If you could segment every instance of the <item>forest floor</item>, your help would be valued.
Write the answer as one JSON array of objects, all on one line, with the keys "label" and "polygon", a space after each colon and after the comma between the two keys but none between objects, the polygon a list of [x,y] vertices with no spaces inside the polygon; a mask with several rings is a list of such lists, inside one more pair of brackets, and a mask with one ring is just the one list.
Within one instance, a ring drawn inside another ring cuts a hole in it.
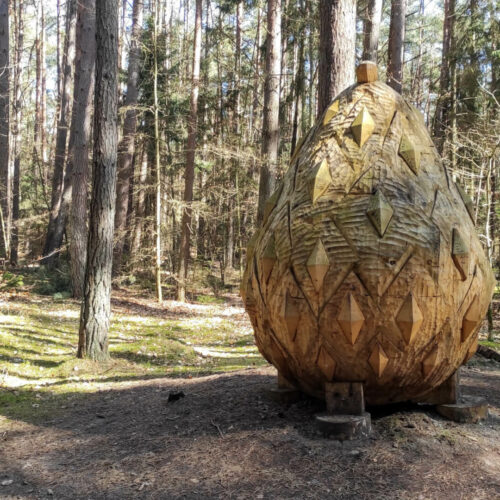
[{"label": "forest floor", "polygon": [[[136,291],[114,290],[110,350],[113,359],[102,367],[75,358],[79,308],[76,301],[43,297],[22,289],[0,294],[0,498],[38,499],[227,498],[243,499],[334,498],[469,499],[500,498],[500,363],[477,356],[461,369],[464,393],[486,397],[490,406],[490,420],[477,425],[463,425],[444,420],[428,407],[407,404],[372,410],[373,432],[368,440],[341,443],[322,438],[315,434],[314,415],[323,410],[321,402],[307,399],[285,407],[267,398],[266,390],[274,385],[277,373],[259,355],[253,343],[252,331],[239,299],[231,294],[222,299],[200,296],[197,303],[185,304],[167,301],[161,306]],[[184,396],[169,402],[169,395],[183,391]]]}]

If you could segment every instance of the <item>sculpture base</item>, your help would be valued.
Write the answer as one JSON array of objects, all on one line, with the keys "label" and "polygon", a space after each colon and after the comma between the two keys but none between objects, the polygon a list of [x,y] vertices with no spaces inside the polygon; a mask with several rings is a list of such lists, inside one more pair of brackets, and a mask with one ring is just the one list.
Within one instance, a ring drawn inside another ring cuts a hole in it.
[{"label": "sculpture base", "polygon": [[320,433],[325,437],[332,438],[341,441],[359,439],[368,437],[371,431],[371,418],[369,413],[365,412],[360,415],[342,415],[320,414],[315,417],[317,427]]},{"label": "sculpture base", "polygon": [[475,397],[463,397],[460,402],[453,404],[444,404],[436,406],[436,411],[442,416],[450,420],[461,423],[477,423],[488,418],[488,405],[484,399]]},{"label": "sculpture base", "polygon": [[442,384],[426,394],[413,400],[414,402],[418,403],[434,405],[456,404],[460,397],[460,388],[459,383],[460,381],[459,374],[458,370]]},{"label": "sculpture base", "polygon": [[299,390],[295,389],[283,388],[279,387],[275,387],[267,390],[267,395],[274,401],[278,403],[287,405],[295,403],[302,399],[302,394]]}]

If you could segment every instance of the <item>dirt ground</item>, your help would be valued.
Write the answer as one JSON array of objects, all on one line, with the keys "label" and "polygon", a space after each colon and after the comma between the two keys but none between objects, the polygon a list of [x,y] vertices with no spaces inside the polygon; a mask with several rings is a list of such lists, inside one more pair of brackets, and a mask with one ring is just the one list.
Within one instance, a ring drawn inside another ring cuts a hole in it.
[{"label": "dirt ground", "polygon": [[[462,380],[465,393],[484,396],[490,404],[490,419],[481,425],[462,425],[446,421],[428,408],[408,406],[372,410],[373,432],[370,438],[362,441],[341,443],[316,436],[312,416],[322,410],[321,403],[307,399],[287,407],[269,400],[265,391],[276,381],[274,368],[261,368],[191,379],[160,379],[116,384],[113,389],[84,395],[72,404],[61,408],[56,418],[35,424],[19,421],[0,432],[0,497],[7,499],[118,499],[145,498],[164,499],[219,498],[252,499],[311,498],[492,499],[500,497],[500,363],[478,359],[463,370]],[[183,391],[185,396],[173,402],[167,402],[171,391]]]}]

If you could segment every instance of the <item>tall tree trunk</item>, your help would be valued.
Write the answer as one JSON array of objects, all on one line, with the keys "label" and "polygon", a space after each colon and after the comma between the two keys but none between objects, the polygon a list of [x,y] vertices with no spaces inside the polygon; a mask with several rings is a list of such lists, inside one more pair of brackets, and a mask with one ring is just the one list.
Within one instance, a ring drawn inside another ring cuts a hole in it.
[{"label": "tall tree trunk", "polygon": [[280,89],[281,53],[281,0],[268,0],[266,54],[263,119],[262,132],[262,163],[260,169],[259,191],[257,219],[259,223],[263,220],[265,204],[275,187],[279,152],[279,111]]},{"label": "tall tree trunk", "polygon": [[96,4],[96,67],[95,80],[93,173],[88,242],[84,292],[80,322],[78,356],[98,360],[105,360],[109,357],[108,350],[108,336],[111,307],[110,306],[114,219],[116,191],[117,137],[118,33],[118,3],[114,0],[99,0]]},{"label": "tall tree trunk", "polygon": [[[295,97],[291,144],[290,153],[292,156],[296,147],[299,135],[299,130],[302,108],[303,110],[302,102],[304,98],[305,82],[305,68],[304,53],[305,37],[300,37],[298,41],[298,62],[297,60],[298,67],[294,87]],[[306,15],[304,0],[300,0],[300,11],[304,19]]]},{"label": "tall tree trunk", "polygon": [[436,146],[441,154],[443,153],[444,143],[447,129],[450,125],[450,116],[452,104],[452,81],[455,69],[454,40],[455,10],[455,0],[444,0],[444,7],[443,38],[441,69],[440,74],[440,90],[435,113],[433,130]]},{"label": "tall tree trunk", "polygon": [[387,75],[387,83],[395,90],[400,93],[402,92],[403,72],[404,50],[405,26],[406,6],[407,0],[391,0],[391,7],[390,28],[389,39],[388,60]]},{"label": "tall tree trunk", "polygon": [[133,167],[133,161],[135,149],[135,137],[137,126],[137,115],[138,89],[141,52],[140,43],[140,37],[142,26],[143,0],[134,0],[133,6],[131,36],[128,65],[127,90],[124,104],[126,111],[123,126],[123,135],[118,147],[118,171],[115,222],[115,234],[119,237],[115,238],[114,263],[114,271],[119,272],[122,262],[122,257],[127,227],[127,213],[129,201],[130,182],[134,172]]},{"label": "tall tree trunk", "polygon": [[69,124],[68,119],[70,118],[72,105],[71,92],[73,81],[73,68],[75,45],[76,15],[76,0],[67,0],[66,27],[63,62],[63,72],[59,118],[57,127],[52,186],[50,215],[43,253],[43,264],[53,265],[58,257],[58,252],[62,242],[64,227],[64,221],[60,213],[63,189]]},{"label": "tall tree trunk", "polygon": [[46,84],[46,21],[43,1],[41,0],[40,3],[40,20],[41,24],[40,29],[40,54],[41,76],[40,114],[41,131],[40,142],[40,152],[43,166],[45,172],[47,161],[47,140],[46,125],[47,107]]},{"label": "tall tree trunk", "polygon": [[356,2],[352,0],[320,0],[319,6],[320,26],[319,59],[318,113],[318,118],[332,101],[334,97],[346,88],[354,83],[355,57],[355,42]]},{"label": "tall tree trunk", "polygon": [[91,136],[92,101],[94,85],[95,49],[95,0],[79,0],[76,39],[77,51],[75,65],[75,82],[73,96],[74,106],[71,125],[67,172],[70,177],[66,182],[66,186],[71,186],[71,192],[65,188],[66,194],[64,202],[70,204],[70,221],[69,242],[71,261],[71,274],[73,297],[82,298],[86,259],[87,227],[87,204],[89,169],[89,143]]},{"label": "tall tree trunk", "polygon": [[[155,258],[155,271],[156,293],[157,299],[160,304],[162,303],[161,263],[162,252],[161,247],[161,215],[162,209],[161,178],[160,148],[159,112],[158,89],[158,73],[159,69],[158,62],[158,51],[159,53],[158,40],[159,8],[159,0],[155,0],[154,5],[153,49],[154,67],[153,83],[154,105],[154,130],[155,152],[155,190],[156,194],[155,213],[155,247],[156,251]],[[193,166],[193,177],[194,175],[194,164]]]},{"label": "tall tree trunk", "polygon": [[131,251],[133,255],[138,255],[140,250],[144,223],[145,211],[145,201],[146,197],[144,187],[146,185],[148,168],[148,145],[146,140],[143,144],[138,182],[138,189],[136,206],[135,211],[135,224],[133,237],[131,247]]},{"label": "tall tree trunk", "polygon": [[12,202],[12,221],[10,245],[10,261],[13,266],[16,266],[18,262],[18,252],[19,238],[18,229],[20,198],[20,171],[21,149],[21,131],[20,133],[22,111],[21,100],[21,94],[22,59],[24,39],[24,7],[23,0],[18,0],[14,3],[15,17],[16,22],[15,31],[15,56],[14,79],[14,109],[13,116],[14,120],[12,134],[14,140],[13,151],[14,155],[13,162],[13,179]]},{"label": "tall tree trunk", "polygon": [[10,83],[9,44],[9,10],[8,1],[0,1],[0,150],[3,154],[0,154],[0,221],[1,225],[0,230],[0,257],[4,258],[8,258],[9,242],[9,228],[11,197],[11,180],[9,164],[9,126]]},{"label": "tall tree trunk", "polygon": [[383,0],[368,0],[364,24],[363,41],[363,52],[362,59],[377,62],[377,56],[379,37]]},{"label": "tall tree trunk", "polygon": [[187,146],[186,157],[184,199],[185,206],[182,219],[181,232],[181,238],[178,271],[178,276],[177,299],[180,301],[185,301],[186,282],[188,271],[188,267],[190,252],[191,225],[192,211],[191,205],[193,198],[194,168],[197,128],[198,101],[201,51],[201,29],[202,7],[202,0],[196,0],[196,7],[194,40],[191,95],[190,102],[190,111]]},{"label": "tall tree trunk", "polygon": [[[490,181],[489,185],[490,191],[488,224],[489,222],[489,231],[488,253],[490,264],[494,266],[496,253],[495,249],[496,229],[496,219],[497,215],[496,211],[497,185],[497,179],[496,162],[494,157],[489,159],[490,165]],[[489,306],[487,315],[488,319],[488,341],[494,341],[493,309],[493,300]]]}]

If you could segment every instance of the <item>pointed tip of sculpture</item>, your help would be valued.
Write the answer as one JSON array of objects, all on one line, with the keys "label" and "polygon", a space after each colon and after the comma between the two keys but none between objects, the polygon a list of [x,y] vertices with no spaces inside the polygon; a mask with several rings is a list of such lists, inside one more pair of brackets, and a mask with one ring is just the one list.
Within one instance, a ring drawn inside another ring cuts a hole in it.
[{"label": "pointed tip of sculpture", "polygon": [[357,66],[356,71],[357,83],[360,84],[374,82],[378,79],[378,72],[376,63],[369,61],[363,61]]}]

